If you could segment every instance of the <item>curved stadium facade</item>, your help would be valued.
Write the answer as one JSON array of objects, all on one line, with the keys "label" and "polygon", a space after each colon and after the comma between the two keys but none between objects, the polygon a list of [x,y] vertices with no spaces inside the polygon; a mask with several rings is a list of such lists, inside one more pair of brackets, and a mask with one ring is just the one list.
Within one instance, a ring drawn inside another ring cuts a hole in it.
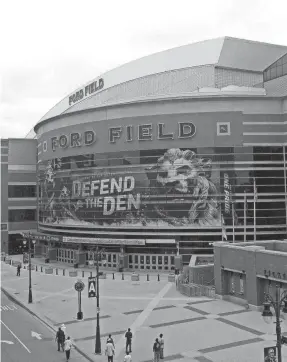
[{"label": "curved stadium facade", "polygon": [[188,263],[192,254],[213,254],[212,243],[224,239],[231,241],[286,239],[287,217],[286,204],[287,86],[287,47],[225,37],[184,46],[162,52],[131,62],[106,73],[73,92],[48,112],[35,127],[38,143],[38,230],[53,237],[55,244],[38,246],[61,261],[74,261],[87,262],[96,244],[106,248],[108,267],[121,266],[134,269],[174,269],[176,254],[182,255],[183,263]]}]

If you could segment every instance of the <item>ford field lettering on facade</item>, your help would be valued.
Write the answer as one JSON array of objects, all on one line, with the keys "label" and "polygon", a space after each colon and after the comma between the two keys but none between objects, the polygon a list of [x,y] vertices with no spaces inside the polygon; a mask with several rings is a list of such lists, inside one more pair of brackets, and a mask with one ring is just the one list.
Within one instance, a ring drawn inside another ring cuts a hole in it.
[{"label": "ford field lettering on facade", "polygon": [[[177,128],[175,131],[165,130],[165,123],[158,123],[155,128],[153,124],[144,124],[136,126],[132,125],[124,126],[110,127],[108,131],[108,142],[115,144],[118,140],[122,139],[126,142],[131,142],[135,140],[140,141],[153,141],[154,139],[161,140],[172,140],[176,137],[179,139],[183,139],[192,138],[196,132],[196,126],[191,122],[178,122]],[[58,148],[64,149],[67,148],[72,148],[93,145],[97,140],[96,130],[88,130],[84,132],[75,132],[68,135],[64,134],[57,136],[51,138],[51,147],[54,152]],[[46,141],[43,141],[43,153],[49,149]]]}]

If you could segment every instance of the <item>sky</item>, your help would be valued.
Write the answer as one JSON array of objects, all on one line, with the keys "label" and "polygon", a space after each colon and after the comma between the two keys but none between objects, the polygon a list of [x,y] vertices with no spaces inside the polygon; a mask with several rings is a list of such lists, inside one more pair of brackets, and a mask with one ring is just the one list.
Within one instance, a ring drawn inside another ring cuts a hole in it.
[{"label": "sky", "polygon": [[0,77],[0,119],[1,123],[0,138],[17,138],[25,137],[42,116],[57,103],[79,87],[107,71],[128,62],[156,52],[206,39],[229,36],[283,45],[287,45],[287,35],[286,24],[287,0],[266,1],[262,0],[179,0],[175,1],[165,0],[112,0],[68,0],[36,0],[10,0],[2,3],[0,23],[1,36]]}]

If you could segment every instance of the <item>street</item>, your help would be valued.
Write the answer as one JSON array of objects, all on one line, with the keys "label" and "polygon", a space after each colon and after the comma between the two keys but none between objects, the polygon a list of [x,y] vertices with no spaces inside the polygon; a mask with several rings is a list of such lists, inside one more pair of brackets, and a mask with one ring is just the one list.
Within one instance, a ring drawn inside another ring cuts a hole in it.
[{"label": "street", "polygon": [[[6,295],[1,292],[1,360],[7,362],[54,362],[65,361],[65,353],[57,351],[57,345],[55,341],[55,335],[39,321],[18,305],[16,305],[6,297]],[[73,350],[71,352],[71,357],[73,361],[82,362],[86,360]]]}]

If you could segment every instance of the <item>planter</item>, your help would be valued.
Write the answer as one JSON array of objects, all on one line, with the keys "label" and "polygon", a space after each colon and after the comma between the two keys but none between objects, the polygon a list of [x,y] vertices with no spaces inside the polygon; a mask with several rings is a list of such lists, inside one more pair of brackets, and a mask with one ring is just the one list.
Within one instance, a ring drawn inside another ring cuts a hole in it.
[{"label": "planter", "polygon": [[78,276],[78,272],[76,271],[69,271],[69,276],[72,277],[77,277]]},{"label": "planter", "polygon": [[100,274],[99,272],[99,279],[106,279],[106,273],[105,273]]},{"label": "planter", "polygon": [[132,274],[131,277],[131,281],[139,281],[139,274]]},{"label": "planter", "polygon": [[53,274],[53,268],[45,268],[45,274]]},{"label": "planter", "polygon": [[168,282],[175,282],[175,274],[172,273],[168,275]]}]

